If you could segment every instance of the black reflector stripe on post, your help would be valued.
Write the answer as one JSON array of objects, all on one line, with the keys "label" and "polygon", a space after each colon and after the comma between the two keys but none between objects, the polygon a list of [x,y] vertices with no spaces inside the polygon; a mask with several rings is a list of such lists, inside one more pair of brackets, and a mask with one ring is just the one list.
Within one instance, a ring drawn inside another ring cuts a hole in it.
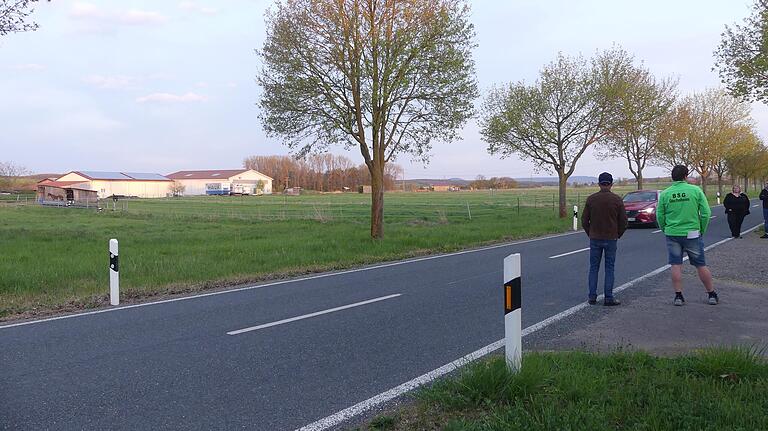
[{"label": "black reflector stripe on post", "polygon": [[120,271],[119,270],[118,265],[119,267],[118,260],[118,256],[111,253],[110,254],[110,269],[116,272]]},{"label": "black reflector stripe on post", "polygon": [[521,277],[518,277],[504,284],[505,299],[504,301],[505,307],[505,314],[506,314],[521,308]]}]

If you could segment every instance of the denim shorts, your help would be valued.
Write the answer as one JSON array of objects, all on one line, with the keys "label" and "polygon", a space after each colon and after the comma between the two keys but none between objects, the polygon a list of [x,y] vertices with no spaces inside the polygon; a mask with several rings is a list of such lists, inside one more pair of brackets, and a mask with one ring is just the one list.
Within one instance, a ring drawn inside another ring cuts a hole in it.
[{"label": "denim shorts", "polygon": [[703,241],[701,237],[692,239],[682,236],[666,236],[666,241],[668,252],[668,263],[671,265],[681,265],[683,262],[683,252],[687,253],[690,264],[696,267],[701,267],[706,266]]}]

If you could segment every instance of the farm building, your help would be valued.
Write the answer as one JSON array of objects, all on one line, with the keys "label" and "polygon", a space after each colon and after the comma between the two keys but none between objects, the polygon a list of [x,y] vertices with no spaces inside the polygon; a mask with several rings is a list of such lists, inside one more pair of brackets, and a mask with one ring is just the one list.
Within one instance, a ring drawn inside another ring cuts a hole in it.
[{"label": "farm building", "polygon": [[88,189],[86,183],[74,181],[57,181],[49,179],[45,179],[37,183],[37,199],[39,203],[46,205],[64,205],[87,206],[95,205],[98,199],[97,191]]},{"label": "farm building", "polygon": [[240,194],[255,195],[272,193],[272,178],[252,169],[236,169],[232,170],[199,170],[177,171],[166,176],[183,187],[183,195],[219,195]]},{"label": "farm building", "polygon": [[102,172],[90,171],[72,171],[57,179],[56,182],[79,183],[84,189],[96,191],[100,199],[111,196],[125,196],[147,198],[165,197],[169,195],[173,181],[159,174],[153,173]]}]

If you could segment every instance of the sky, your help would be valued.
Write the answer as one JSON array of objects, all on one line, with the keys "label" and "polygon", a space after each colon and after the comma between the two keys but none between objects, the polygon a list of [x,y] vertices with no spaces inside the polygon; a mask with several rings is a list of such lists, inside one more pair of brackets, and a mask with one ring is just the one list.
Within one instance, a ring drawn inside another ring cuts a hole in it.
[{"label": "sky", "polygon": [[[117,0],[81,1],[57,0],[37,4],[33,17],[41,29],[0,38],[0,161],[13,162],[37,173],[61,173],[77,170],[171,173],[178,170],[238,168],[249,155],[291,154],[279,139],[267,138],[258,119],[259,88],[254,79],[261,65],[255,50],[262,47],[265,35],[264,13],[275,0],[163,0],[141,1]],[[625,0],[473,0],[471,4],[478,45],[474,53],[479,84],[483,96],[493,85],[521,81],[533,83],[542,67],[560,53],[589,56],[618,43],[659,77],[677,77],[681,95],[720,86],[716,71],[712,71],[713,54],[725,25],[740,21],[749,14],[750,0],[648,0],[641,2]],[[515,157],[504,159],[489,154],[473,119],[463,128],[459,142],[434,143],[429,164],[400,157],[406,178],[474,178],[478,175],[521,177],[550,175]],[[588,152],[577,165],[574,175],[596,176],[605,169],[618,177],[632,177],[622,159],[600,161]],[[762,104],[752,105],[759,135],[768,137],[768,109]],[[332,151],[362,164],[361,154],[338,147]],[[666,175],[668,171],[652,166],[645,177]]]}]

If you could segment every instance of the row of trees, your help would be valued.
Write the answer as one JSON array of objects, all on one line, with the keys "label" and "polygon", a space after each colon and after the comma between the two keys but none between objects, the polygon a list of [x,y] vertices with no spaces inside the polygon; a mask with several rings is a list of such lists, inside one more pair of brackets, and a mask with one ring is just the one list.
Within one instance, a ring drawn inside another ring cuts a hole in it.
[{"label": "row of trees", "polygon": [[[598,54],[589,60],[561,55],[542,70],[539,79],[533,84],[515,83],[493,89],[485,102],[481,123],[481,133],[489,145],[489,152],[506,157],[515,155],[534,162],[538,168],[554,170],[558,175],[560,186],[560,215],[565,216],[566,183],[580,159],[589,147],[594,147],[598,158],[623,158],[636,180],[638,190],[643,188],[644,170],[650,165],[671,167],[677,164],[687,165],[699,175],[705,193],[710,176],[716,176],[721,193],[724,178],[728,175],[744,177],[767,174],[755,164],[756,156],[765,150],[755,131],[749,104],[733,97],[723,90],[712,89],[682,97],[677,96],[677,82],[669,78],[659,79],[623,49],[615,48]],[[751,155],[751,162],[743,158]]]},{"label": "row of trees", "polygon": [[[346,189],[357,190],[358,186],[371,184],[370,172],[366,165],[355,165],[352,160],[344,156],[326,153],[322,154],[312,154],[298,159],[293,157],[277,155],[269,156],[249,156],[244,161],[244,167],[257,170],[273,178],[273,190],[280,191],[288,187],[300,187],[306,189],[328,192],[333,191],[340,191]],[[403,176],[403,170],[399,165],[392,163],[386,165],[383,180],[383,186],[388,190],[396,189],[396,181]]]},{"label": "row of trees", "polygon": [[[268,13],[266,41],[260,53],[264,62],[257,80],[262,87],[261,118],[267,133],[281,139],[300,156],[337,144],[359,149],[372,180],[371,234],[375,239],[383,237],[383,178],[386,165],[401,154],[427,160],[432,140],[453,141],[464,124],[474,116],[473,101],[478,95],[472,56],[475,34],[466,0],[284,0]],[[600,158],[624,158],[639,187],[643,187],[644,170],[651,164],[686,163],[700,174],[705,188],[708,176],[714,173],[722,187],[723,175],[743,169],[742,175],[761,175],[739,164],[741,153],[756,157],[764,148],[754,132],[747,105],[717,90],[678,98],[676,79],[658,78],[619,46],[587,58],[561,55],[542,69],[535,83],[518,82],[494,87],[484,101],[479,123],[490,153],[504,157],[515,156],[532,161],[538,168],[558,173],[561,218],[566,216],[566,185],[581,158],[592,148]],[[745,71],[742,60],[728,62],[730,73],[764,84],[768,73],[754,73],[768,68],[764,48],[768,0],[756,0],[755,29],[748,32],[751,41],[743,51],[758,59]],[[746,39],[740,34],[732,37],[737,43]],[[743,80],[730,89],[744,88]]]},{"label": "row of trees", "polygon": [[508,177],[495,177],[487,178],[482,175],[478,175],[475,180],[471,181],[469,184],[470,188],[479,190],[486,189],[510,189],[517,188],[518,184],[516,180]]}]

